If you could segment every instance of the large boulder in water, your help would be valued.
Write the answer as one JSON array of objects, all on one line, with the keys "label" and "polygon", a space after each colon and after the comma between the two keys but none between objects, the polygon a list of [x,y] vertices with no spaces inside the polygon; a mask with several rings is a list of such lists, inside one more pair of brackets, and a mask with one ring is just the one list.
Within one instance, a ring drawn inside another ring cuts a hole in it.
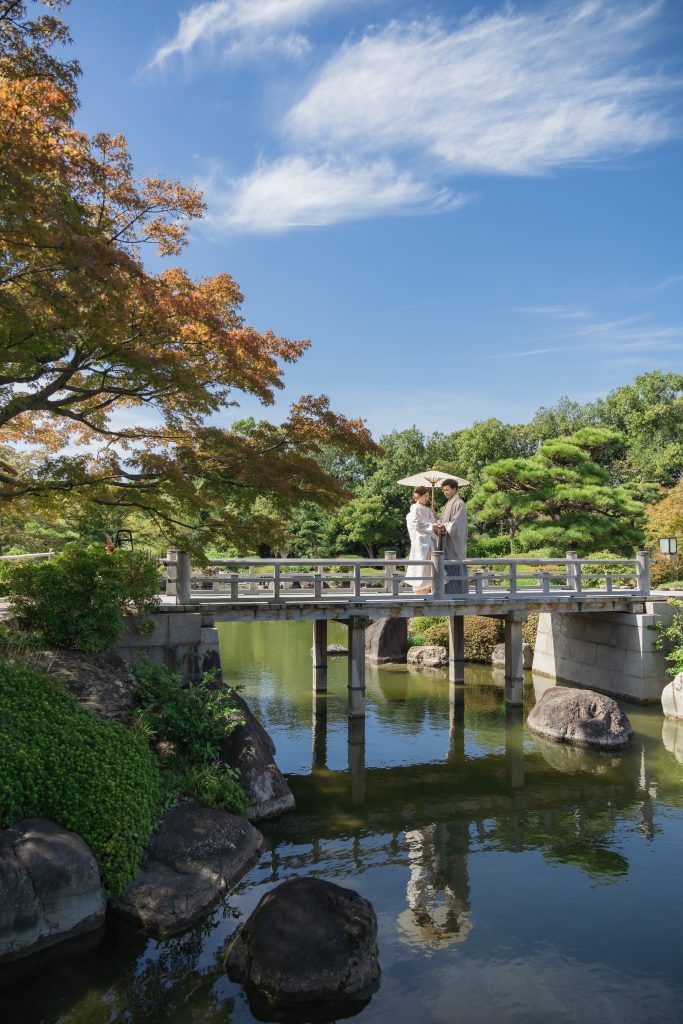
[{"label": "large boulder in water", "polygon": [[408,618],[396,617],[376,620],[365,631],[365,653],[368,660],[375,663],[402,662],[406,659],[408,628]]},{"label": "large boulder in water", "polygon": [[260,1012],[328,1004],[325,1019],[336,1015],[334,1007],[365,1002],[378,987],[381,973],[378,957],[376,916],[369,902],[354,891],[314,877],[301,877],[286,881],[263,897],[249,918],[232,939],[226,951],[225,966],[230,977],[243,985],[250,999]]},{"label": "large boulder in water", "polygon": [[166,812],[160,827],[148,844],[146,858],[137,876],[113,903],[113,909],[151,934],[165,936],[183,931],[206,915],[258,859],[265,843],[261,834],[243,818],[223,811],[207,808],[194,802],[185,802]]},{"label": "large boulder in water", "polygon": [[527,725],[530,731],[547,739],[589,749],[609,751],[625,747],[634,733],[626,715],[611,697],[589,690],[561,687],[552,687],[546,691],[527,717]]},{"label": "large boulder in water", "polygon": [[0,832],[0,962],[12,961],[69,938],[100,928],[104,923],[106,902],[97,864],[89,847],[80,836],[61,827],[49,819],[35,818],[18,821]]},{"label": "large boulder in water", "polygon": [[676,721],[683,721],[683,672],[681,672],[663,689],[661,697],[663,711],[666,718]]},{"label": "large boulder in water", "polygon": [[221,761],[239,770],[241,784],[247,799],[247,816],[251,822],[275,817],[294,808],[295,804],[292,792],[274,760],[275,746],[271,738],[255,717],[244,700],[235,693],[233,697],[238,714],[245,724],[237,725],[221,745]]}]

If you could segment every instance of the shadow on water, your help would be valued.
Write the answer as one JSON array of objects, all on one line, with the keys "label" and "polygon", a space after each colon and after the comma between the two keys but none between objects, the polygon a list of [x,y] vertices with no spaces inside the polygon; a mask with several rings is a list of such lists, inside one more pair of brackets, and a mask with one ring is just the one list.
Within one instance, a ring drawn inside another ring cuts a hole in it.
[{"label": "shadow on water", "polygon": [[[657,711],[626,707],[635,731],[633,744],[623,754],[600,755],[543,742],[525,731],[525,717],[548,680],[526,680],[523,709],[505,709],[503,690],[488,667],[467,665],[465,686],[450,685],[444,672],[419,673],[401,665],[368,669],[366,719],[347,722],[344,659],[330,661],[328,694],[314,694],[311,686],[310,629],[301,622],[222,627],[223,661],[227,678],[237,684],[273,736],[296,799],[297,811],[263,826],[267,851],[221,908],[188,934],[163,942],[148,940],[114,922],[100,946],[52,964],[34,980],[20,981],[2,993],[6,1020],[63,1024],[247,1022],[264,1016],[224,974],[220,957],[227,940],[268,889],[288,877],[311,873],[354,888],[373,902],[380,924],[381,989],[358,1015],[365,1021],[451,1020],[455,996],[466,1020],[483,1024],[494,1018],[510,1022],[646,1020],[655,1006],[659,1023],[676,1020],[683,992],[677,958],[680,913],[664,903],[683,843],[683,727],[664,722]],[[610,977],[610,1010],[587,996],[607,972]],[[344,642],[342,627],[330,630],[330,642]]]}]

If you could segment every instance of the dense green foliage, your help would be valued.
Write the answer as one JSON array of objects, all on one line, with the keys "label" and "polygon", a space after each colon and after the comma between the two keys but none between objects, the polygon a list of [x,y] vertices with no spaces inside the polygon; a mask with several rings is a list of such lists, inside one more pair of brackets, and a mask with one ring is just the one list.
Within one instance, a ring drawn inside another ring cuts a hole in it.
[{"label": "dense green foliage", "polygon": [[229,689],[217,688],[210,679],[184,685],[179,677],[161,666],[143,660],[134,669],[139,684],[136,693],[136,729],[151,742],[160,759],[166,803],[172,803],[184,796],[192,796],[204,804],[237,813],[245,813],[246,803],[237,772],[219,761],[222,742],[241,721]]},{"label": "dense green foliage", "polygon": [[473,505],[480,528],[508,537],[510,553],[521,552],[550,557],[562,556],[566,550],[575,550],[583,555],[606,548],[626,556],[643,543],[645,518],[642,487],[615,484],[604,464],[624,448],[621,439],[616,432],[590,427],[585,427],[568,437],[544,441],[535,455],[525,459],[506,459],[489,466],[484,472],[482,489]]},{"label": "dense green foliage", "polygon": [[[464,656],[467,661],[490,663],[494,647],[503,640],[503,624],[501,620],[485,616],[466,616],[464,622]],[[412,642],[430,645],[449,646],[448,618],[442,617],[419,617],[412,620],[411,627]]]},{"label": "dense green foliage", "polygon": [[661,621],[654,624],[658,634],[655,641],[655,647],[659,650],[664,650],[666,659],[672,666],[667,670],[673,677],[683,671],[683,600],[671,599],[670,604],[677,609],[670,625],[666,627]]},{"label": "dense green foliage", "polygon": [[118,642],[124,630],[123,614],[130,605],[143,613],[155,605],[159,582],[156,561],[143,553],[117,550],[108,554],[101,545],[83,546],[72,544],[51,560],[38,560],[13,563],[3,571],[3,585],[10,597],[11,607],[25,627],[41,631],[49,645],[92,652],[106,650]]},{"label": "dense green foliage", "polygon": [[[582,403],[563,398],[551,407],[541,408],[528,424],[508,424],[492,417],[452,432],[426,435],[416,426],[380,437],[381,450],[366,454],[342,454],[323,443],[316,457],[322,470],[338,479],[354,497],[350,503],[327,510],[309,498],[289,512],[280,532],[281,540],[261,552],[304,557],[350,555],[374,557],[391,548],[404,557],[409,547],[405,521],[411,491],[396,480],[433,466],[472,481],[462,494],[468,503],[470,526],[469,554],[473,557],[505,557],[511,550],[564,553],[571,545],[562,530],[568,523],[576,551],[582,556],[606,549],[625,556],[642,544],[642,509],[655,510],[647,529],[650,546],[663,535],[680,535],[683,458],[683,375],[653,370],[594,402]],[[59,548],[69,537],[99,538],[104,528],[131,525],[140,536],[140,519],[116,519],[71,509],[66,496],[61,517],[52,524],[29,508],[5,517],[0,525],[0,552]],[[499,480],[505,492],[512,477],[512,485],[522,490],[510,507],[492,508],[491,494]],[[567,453],[559,439],[575,438],[578,434],[584,438],[581,448],[590,466],[572,451],[574,465],[563,465]],[[236,556],[256,553],[258,549],[247,549],[235,535],[233,548],[223,539],[210,553]],[[270,499],[258,513],[265,519],[281,520],[282,509]],[[611,442],[597,445],[590,439],[609,429]],[[560,505],[549,503],[545,486],[552,487]],[[594,487],[616,490],[616,495],[590,491]],[[529,475],[529,459],[540,475]],[[558,496],[554,484],[559,475],[562,489]],[[516,515],[522,511],[521,529],[517,531]],[[145,535],[147,547],[154,548],[153,537]],[[443,500],[437,489],[437,506]]]},{"label": "dense green foliage", "polygon": [[160,795],[160,780],[156,760],[143,740],[117,723],[105,722],[79,705],[60,682],[29,667],[0,661],[0,827],[4,827],[22,818],[44,816],[81,835],[94,852],[106,890],[111,894],[119,893],[134,876],[155,821]]}]

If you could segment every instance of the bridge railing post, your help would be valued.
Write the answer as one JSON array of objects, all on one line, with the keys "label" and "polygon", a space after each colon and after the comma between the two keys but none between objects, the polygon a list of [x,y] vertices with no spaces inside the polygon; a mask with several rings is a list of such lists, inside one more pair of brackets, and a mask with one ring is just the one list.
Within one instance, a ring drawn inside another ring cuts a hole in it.
[{"label": "bridge railing post", "polygon": [[386,550],[384,554],[385,564],[385,592],[392,595],[395,595],[396,591],[394,587],[394,578],[396,574],[396,567],[390,563],[395,561],[397,557],[397,552],[394,550]]},{"label": "bridge railing post", "polygon": [[431,555],[432,565],[432,594],[435,599],[443,598],[445,594],[445,576],[444,555],[443,551],[438,551],[434,550]]},{"label": "bridge railing post", "polygon": [[567,584],[569,589],[573,590],[577,590],[577,577],[579,568],[577,564],[578,556],[577,552],[573,551],[567,551],[566,554],[567,564],[566,568],[567,574]]},{"label": "bridge railing post", "polygon": [[650,570],[649,565],[650,557],[648,551],[637,551],[636,556],[637,580],[637,590],[645,596],[649,596],[650,592]]}]

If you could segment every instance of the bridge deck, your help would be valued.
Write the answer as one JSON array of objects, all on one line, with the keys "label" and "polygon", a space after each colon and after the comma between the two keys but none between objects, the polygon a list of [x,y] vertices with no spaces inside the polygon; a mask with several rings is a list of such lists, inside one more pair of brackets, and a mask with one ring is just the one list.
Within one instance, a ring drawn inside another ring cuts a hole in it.
[{"label": "bridge deck", "polygon": [[360,598],[333,596],[317,598],[302,597],[298,594],[283,594],[278,598],[241,596],[237,601],[228,599],[223,595],[199,595],[188,603],[177,604],[163,598],[159,608],[161,613],[200,612],[205,626],[215,622],[347,620],[354,617],[375,619],[396,617],[441,616],[461,616],[470,615],[504,617],[541,612],[586,613],[624,612],[629,613],[643,613],[646,596],[629,591],[624,594],[586,591],[580,594],[572,593],[546,595],[536,592],[511,594],[506,592],[477,595],[448,595],[442,598],[420,597],[409,594],[396,597],[383,594]]}]

